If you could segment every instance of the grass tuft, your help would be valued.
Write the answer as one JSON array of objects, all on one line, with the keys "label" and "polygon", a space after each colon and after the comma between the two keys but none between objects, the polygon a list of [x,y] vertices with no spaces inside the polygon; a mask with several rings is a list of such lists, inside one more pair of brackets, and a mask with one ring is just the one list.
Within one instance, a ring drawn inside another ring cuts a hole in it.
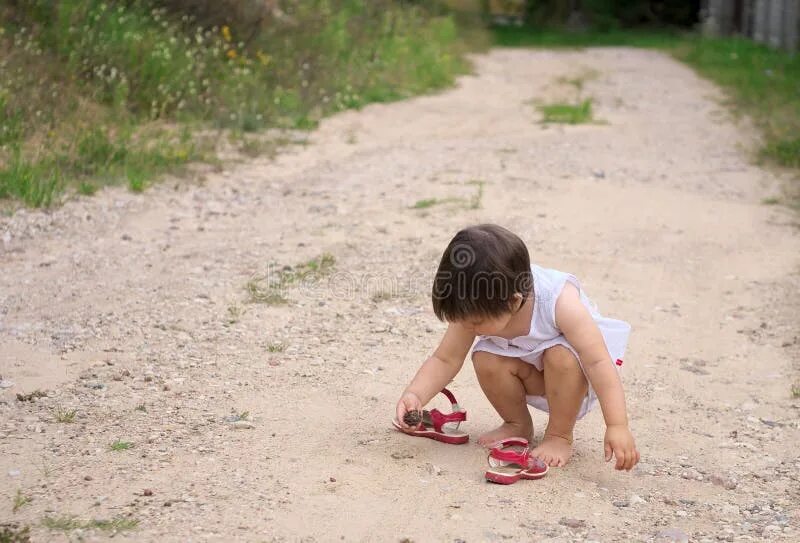
[{"label": "grass tuft", "polygon": [[112,442],[109,446],[110,451],[120,451],[127,450],[133,448],[134,444],[132,442],[128,442],[119,440]]},{"label": "grass tuft", "polygon": [[20,489],[18,488],[13,500],[12,512],[16,513],[23,507],[31,502],[32,498],[24,495]]},{"label": "grass tuft", "polygon": [[73,423],[75,419],[76,413],[75,409],[68,410],[58,407],[55,412],[55,420],[60,423]]},{"label": "grass tuft", "polygon": [[31,543],[30,532],[30,528],[26,526],[21,527],[15,524],[0,524],[0,543]]},{"label": "grass tuft", "polygon": [[137,527],[139,522],[133,518],[117,517],[110,519],[95,519],[84,521],[75,516],[67,515],[58,517],[45,517],[42,521],[42,525],[52,531],[57,531],[67,533],[79,529],[83,530],[96,529],[111,533],[116,533],[133,529]]},{"label": "grass tuft", "polygon": [[543,116],[542,123],[579,124],[591,123],[593,119],[592,108],[592,99],[584,99],[580,104],[556,103],[537,106]]},{"label": "grass tuft", "polygon": [[293,284],[300,282],[308,283],[320,280],[328,275],[333,271],[336,261],[334,256],[328,252],[295,266],[286,266],[276,272],[271,271],[265,276],[252,278],[246,283],[245,288],[248,294],[247,303],[261,303],[269,305],[280,305],[285,304],[289,301],[284,295],[284,290]]}]

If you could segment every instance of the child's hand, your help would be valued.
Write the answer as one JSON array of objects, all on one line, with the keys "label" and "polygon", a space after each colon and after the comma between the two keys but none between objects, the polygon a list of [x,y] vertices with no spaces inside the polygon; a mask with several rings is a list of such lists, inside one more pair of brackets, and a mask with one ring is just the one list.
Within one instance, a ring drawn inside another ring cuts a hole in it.
[{"label": "child's hand", "polygon": [[406,392],[400,399],[396,408],[396,417],[403,430],[414,430],[404,422],[404,417],[407,412],[412,411],[421,411],[423,406],[419,398],[414,393]]},{"label": "child's hand", "polygon": [[607,462],[611,460],[612,456],[616,457],[616,462],[615,469],[620,470],[630,470],[639,462],[640,456],[635,444],[634,439],[627,425],[612,425],[607,427],[604,440],[605,458]]}]

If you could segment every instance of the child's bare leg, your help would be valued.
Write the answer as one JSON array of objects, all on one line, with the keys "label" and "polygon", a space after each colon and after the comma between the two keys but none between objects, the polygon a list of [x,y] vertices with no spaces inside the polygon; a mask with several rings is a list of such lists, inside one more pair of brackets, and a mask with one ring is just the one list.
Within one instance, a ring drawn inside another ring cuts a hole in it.
[{"label": "child's bare leg", "polygon": [[563,466],[568,462],[572,454],[573,429],[583,400],[588,390],[588,383],[577,359],[570,350],[562,346],[555,346],[546,350],[543,356],[545,395],[547,399],[550,413],[545,435],[540,445],[533,450],[533,454],[552,466]]},{"label": "child's bare leg", "polygon": [[473,362],[480,385],[490,402],[504,421],[500,427],[479,437],[478,443],[487,447],[501,440],[511,437],[523,437],[532,440],[533,426],[526,400],[526,395],[544,395],[544,383],[542,374],[532,366],[517,358],[506,357],[481,351],[473,353]]}]

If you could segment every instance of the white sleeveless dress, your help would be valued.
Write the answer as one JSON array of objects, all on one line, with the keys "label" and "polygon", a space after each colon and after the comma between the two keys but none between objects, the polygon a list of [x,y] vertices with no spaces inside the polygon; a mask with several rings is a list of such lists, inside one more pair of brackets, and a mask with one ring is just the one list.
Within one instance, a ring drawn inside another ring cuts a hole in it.
[{"label": "white sleeveless dress", "polygon": [[[569,349],[580,360],[575,349],[571,346],[558,328],[555,321],[555,310],[556,302],[567,281],[579,289],[581,302],[589,310],[605,340],[611,362],[619,370],[621,366],[631,329],[630,325],[623,321],[607,318],[600,315],[596,307],[584,293],[575,277],[567,273],[532,265],[534,300],[531,327],[528,335],[508,339],[496,336],[480,336],[471,353],[482,351],[504,356],[518,358],[534,366],[539,371],[543,370],[543,355],[545,350],[556,345],[561,345]],[[590,385],[579,412],[578,419],[584,416],[599,403],[596,394]],[[547,400],[545,396],[527,396],[527,402],[535,408],[545,411],[549,411]]]}]

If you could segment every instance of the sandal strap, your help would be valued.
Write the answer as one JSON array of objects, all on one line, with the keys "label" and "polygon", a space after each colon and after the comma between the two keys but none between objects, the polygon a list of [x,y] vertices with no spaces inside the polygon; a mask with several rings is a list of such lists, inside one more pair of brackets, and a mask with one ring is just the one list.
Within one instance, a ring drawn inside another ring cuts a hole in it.
[{"label": "sandal strap", "polygon": [[[531,470],[536,467],[536,471],[540,471],[543,466],[546,470],[546,466],[541,461],[541,460],[531,455],[531,450],[527,440],[523,438],[508,438],[503,440],[490,450],[489,456],[494,459],[511,464],[519,465],[525,470]],[[521,447],[525,448],[521,451],[509,448],[510,447]]]},{"label": "sandal strap", "polygon": [[466,412],[460,411],[444,414],[437,409],[433,409],[429,411],[431,424],[437,432],[442,432],[442,428],[444,424],[457,422],[459,423],[466,420]]}]

